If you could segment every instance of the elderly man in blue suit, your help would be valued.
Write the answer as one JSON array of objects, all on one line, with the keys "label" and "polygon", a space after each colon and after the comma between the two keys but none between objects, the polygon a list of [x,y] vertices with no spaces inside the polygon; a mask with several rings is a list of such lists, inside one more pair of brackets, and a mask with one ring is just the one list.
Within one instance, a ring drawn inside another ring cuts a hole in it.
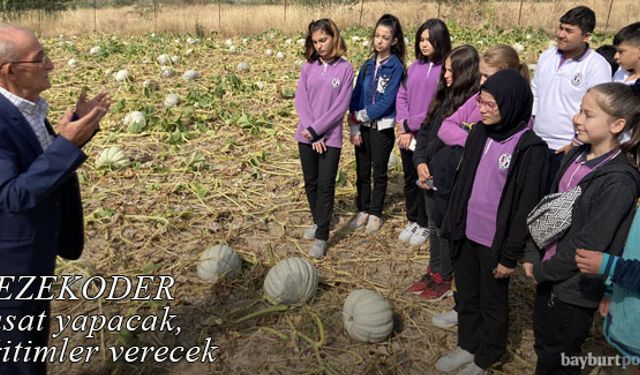
[{"label": "elderly man in blue suit", "polygon": [[[20,293],[36,294],[41,283],[37,281],[28,287],[26,276],[37,276],[36,280],[54,274],[56,255],[76,260],[81,254],[84,242],[82,206],[76,170],[87,157],[81,149],[99,129],[99,123],[111,105],[109,95],[103,92],[88,102],[83,91],[74,110],[69,108],[58,122],[56,135],[46,118],[47,104],[39,95],[51,86],[48,74],[55,68],[36,36],[29,29],[8,25],[0,25],[0,280],[0,346],[4,351],[0,357],[0,374],[46,374],[46,363],[26,360],[16,345],[35,347],[47,346],[49,334],[49,301],[33,299],[21,300],[15,297]],[[29,317],[46,316],[44,324],[19,327],[17,321]],[[14,327],[5,324],[12,319],[16,322]]]}]

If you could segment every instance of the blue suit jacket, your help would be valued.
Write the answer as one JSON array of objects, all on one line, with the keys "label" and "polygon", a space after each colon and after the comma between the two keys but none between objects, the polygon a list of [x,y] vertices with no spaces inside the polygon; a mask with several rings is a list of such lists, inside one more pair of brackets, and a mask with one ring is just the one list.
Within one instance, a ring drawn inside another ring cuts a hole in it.
[{"label": "blue suit jacket", "polygon": [[[0,275],[53,275],[57,254],[69,259],[77,259],[82,251],[84,240],[82,207],[78,180],[75,171],[87,157],[78,147],[58,135],[44,153],[34,132],[26,120],[15,106],[0,94]],[[0,308],[17,306],[10,301],[0,301]],[[0,291],[0,298],[6,293],[16,292],[11,288],[4,293]],[[51,127],[47,124],[49,131],[53,133]]]}]

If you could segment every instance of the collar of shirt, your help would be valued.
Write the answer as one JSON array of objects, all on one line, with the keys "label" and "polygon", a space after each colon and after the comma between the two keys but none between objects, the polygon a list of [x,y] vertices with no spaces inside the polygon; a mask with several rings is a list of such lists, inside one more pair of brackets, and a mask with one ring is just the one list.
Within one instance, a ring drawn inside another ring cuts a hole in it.
[{"label": "collar of shirt", "polygon": [[572,61],[580,62],[582,60],[589,54],[591,50],[589,45],[590,44],[586,43],[586,47],[584,51],[579,55],[573,58],[567,59],[566,60],[564,56],[560,50],[556,48],[556,53],[560,55],[560,60],[559,67],[560,67],[566,62],[571,60]]},{"label": "collar of shirt", "polygon": [[39,97],[35,103],[18,96],[1,87],[0,88],[0,93],[6,97],[27,119],[35,117],[44,124],[44,120],[46,116],[48,109],[48,103],[43,98]]}]

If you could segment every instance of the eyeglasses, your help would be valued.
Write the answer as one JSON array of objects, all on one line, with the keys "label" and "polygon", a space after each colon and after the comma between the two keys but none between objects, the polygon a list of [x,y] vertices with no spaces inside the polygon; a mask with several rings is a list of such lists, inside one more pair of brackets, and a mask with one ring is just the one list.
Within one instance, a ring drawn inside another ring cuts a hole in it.
[{"label": "eyeglasses", "polygon": [[39,64],[42,66],[46,65],[47,63],[51,61],[48,55],[47,55],[45,51],[42,55],[42,57],[36,60],[26,60],[12,61],[4,63],[3,65],[6,64]]},{"label": "eyeglasses", "polygon": [[485,106],[489,108],[491,110],[496,110],[498,107],[497,103],[483,100],[479,95],[477,98],[477,102],[479,106]]}]

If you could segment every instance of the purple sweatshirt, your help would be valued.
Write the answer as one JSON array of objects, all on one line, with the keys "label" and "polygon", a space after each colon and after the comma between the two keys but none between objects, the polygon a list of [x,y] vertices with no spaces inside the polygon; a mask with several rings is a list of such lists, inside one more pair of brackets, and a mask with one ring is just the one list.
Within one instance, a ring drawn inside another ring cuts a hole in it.
[{"label": "purple sweatshirt", "polygon": [[331,64],[325,64],[321,62],[307,62],[303,65],[295,94],[294,105],[299,118],[299,121],[295,135],[295,139],[299,142],[307,144],[313,143],[301,135],[306,128],[316,140],[324,139],[326,145],[330,147],[342,148],[342,129],[344,116],[348,108],[352,94],[354,73],[352,65],[343,58],[339,58]]},{"label": "purple sweatshirt", "polygon": [[463,123],[474,124],[482,120],[477,100],[479,93],[477,93],[472,96],[450,116],[444,120],[437,134],[438,137],[448,146],[459,146],[464,147],[468,135],[469,129],[463,129]]},{"label": "purple sweatshirt", "polygon": [[[479,93],[472,96],[449,117],[444,120],[437,134],[440,139],[448,146],[459,146],[464,147],[468,135],[469,129],[464,129],[463,123],[470,124],[474,124],[482,120],[477,100]],[[533,116],[529,121],[527,128],[532,130],[533,126]]]},{"label": "purple sweatshirt", "polygon": [[467,209],[466,234],[467,238],[486,247],[491,247],[495,236],[498,208],[507,177],[513,152],[521,137],[529,129],[525,128],[502,142],[497,142],[487,137],[482,157],[478,165]]},{"label": "purple sweatshirt", "polygon": [[401,123],[406,119],[407,121],[405,132],[410,132],[416,137],[425,118],[430,105],[436,93],[438,82],[440,78],[442,66],[441,64],[425,63],[420,61],[416,61],[412,63],[407,72],[407,78],[405,84],[400,85],[396,99],[396,122]]}]

